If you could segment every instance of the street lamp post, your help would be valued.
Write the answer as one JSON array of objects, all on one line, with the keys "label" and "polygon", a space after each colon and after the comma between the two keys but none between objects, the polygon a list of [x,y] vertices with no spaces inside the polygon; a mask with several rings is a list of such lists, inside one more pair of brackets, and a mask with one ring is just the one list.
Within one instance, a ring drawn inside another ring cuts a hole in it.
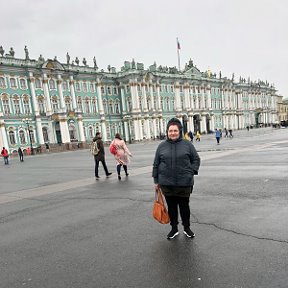
[{"label": "street lamp post", "polygon": [[32,137],[30,128],[29,124],[30,125],[32,121],[33,120],[29,118],[25,118],[22,120],[27,126],[27,127],[30,143],[31,155],[34,155],[34,152],[32,142]]}]

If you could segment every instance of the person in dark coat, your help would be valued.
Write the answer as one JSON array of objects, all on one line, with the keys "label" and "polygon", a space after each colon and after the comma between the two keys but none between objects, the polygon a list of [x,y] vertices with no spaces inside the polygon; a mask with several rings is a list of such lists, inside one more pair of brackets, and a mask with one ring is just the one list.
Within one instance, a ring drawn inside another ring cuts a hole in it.
[{"label": "person in dark coat", "polygon": [[111,175],[112,173],[109,172],[105,161],[105,154],[104,145],[101,137],[101,133],[99,132],[97,132],[95,137],[93,138],[93,142],[97,141],[97,144],[99,151],[97,155],[94,155],[95,165],[95,175],[96,179],[98,179],[100,178],[98,170],[99,170],[99,162],[101,162],[103,166],[105,173],[107,177]]},{"label": "person in dark coat", "polygon": [[20,159],[20,162],[24,162],[23,156],[23,152],[21,148],[19,146],[18,150],[18,154]]},{"label": "person in dark coat", "polygon": [[160,143],[156,151],[153,166],[152,176],[154,179],[155,188],[157,191],[160,187],[166,199],[168,207],[168,212],[170,219],[171,230],[167,236],[167,239],[171,239],[178,235],[178,206],[184,229],[184,234],[191,239],[196,235],[190,228],[190,209],[189,204],[190,196],[192,192],[194,183],[194,175],[198,175],[198,172],[200,164],[200,158],[195,148],[191,142],[182,139],[182,123],[176,118],[172,118],[167,125],[167,140]]}]

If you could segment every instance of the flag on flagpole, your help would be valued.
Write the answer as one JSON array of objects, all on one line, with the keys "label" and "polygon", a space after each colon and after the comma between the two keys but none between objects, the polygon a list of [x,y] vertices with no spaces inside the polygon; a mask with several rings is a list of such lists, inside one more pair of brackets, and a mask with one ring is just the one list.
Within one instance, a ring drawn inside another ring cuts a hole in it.
[{"label": "flag on flagpole", "polygon": [[177,49],[180,50],[181,49],[180,44],[178,40],[178,37],[177,40]]}]

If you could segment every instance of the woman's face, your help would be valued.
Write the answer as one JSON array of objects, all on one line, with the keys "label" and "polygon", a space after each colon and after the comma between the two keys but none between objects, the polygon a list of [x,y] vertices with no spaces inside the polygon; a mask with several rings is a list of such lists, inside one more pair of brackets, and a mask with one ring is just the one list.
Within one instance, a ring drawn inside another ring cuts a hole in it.
[{"label": "woman's face", "polygon": [[180,132],[178,126],[176,125],[171,125],[168,129],[168,138],[172,140],[172,141],[176,141],[179,137]]}]

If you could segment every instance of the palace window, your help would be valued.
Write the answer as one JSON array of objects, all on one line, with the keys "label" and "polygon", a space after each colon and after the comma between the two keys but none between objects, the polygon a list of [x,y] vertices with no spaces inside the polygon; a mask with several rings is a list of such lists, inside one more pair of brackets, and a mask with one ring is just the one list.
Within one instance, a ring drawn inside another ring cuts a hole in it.
[{"label": "palace window", "polygon": [[105,94],[105,89],[102,85],[101,88],[101,94]]},{"label": "palace window", "polygon": [[14,78],[10,78],[10,87],[15,89],[16,87],[17,89],[16,79]]},{"label": "palace window", "polygon": [[71,99],[68,97],[66,97],[65,100],[65,104],[67,112],[72,111]]},{"label": "palace window", "polygon": [[92,101],[92,112],[93,114],[97,114],[97,103],[96,98],[93,98]]},{"label": "palace window", "polygon": [[37,78],[35,80],[35,88],[38,89],[42,87],[41,84],[41,80]]},{"label": "palace window", "polygon": [[90,105],[89,100],[87,97],[85,100],[85,110],[87,114],[90,114]]},{"label": "palace window", "polygon": [[130,86],[128,85],[126,85],[126,93],[130,93]]},{"label": "palace window", "polygon": [[43,127],[42,129],[43,139],[44,137],[44,142],[49,142],[48,131],[46,127]]},{"label": "palace window", "polygon": [[108,113],[108,111],[107,102],[105,101],[103,101],[103,106],[104,112],[107,116]]},{"label": "palace window", "polygon": [[109,114],[114,114],[113,107],[113,106],[112,102],[109,102]]},{"label": "palace window", "polygon": [[26,144],[25,134],[23,130],[20,130],[19,133],[20,143],[22,144]]},{"label": "palace window", "polygon": [[108,95],[112,95],[111,87],[109,86],[108,85],[107,90]]},{"label": "palace window", "polygon": [[89,137],[92,138],[93,138],[94,133],[93,132],[93,128],[91,125],[88,130],[89,132]]},{"label": "palace window", "polygon": [[25,79],[20,79],[20,88],[23,89],[27,89],[27,87]]},{"label": "palace window", "polygon": [[50,79],[49,82],[49,88],[52,89],[56,89],[55,82],[53,79]]},{"label": "palace window", "polygon": [[171,92],[173,93],[174,91],[174,86],[172,84],[170,87]]},{"label": "palace window", "polygon": [[5,115],[11,114],[10,113],[10,108],[9,101],[8,99],[4,99],[3,101],[2,99],[3,111]]},{"label": "palace window", "polygon": [[24,110],[24,114],[29,114],[32,112],[30,110],[29,99],[24,99],[23,102]]},{"label": "palace window", "polygon": [[95,92],[93,83],[90,83],[90,92],[94,93]]},{"label": "palace window", "polygon": [[68,86],[67,81],[63,81],[62,84],[62,88],[64,91],[68,90]]},{"label": "palace window", "polygon": [[120,114],[119,103],[120,102],[116,101],[115,106],[115,112],[116,114]]},{"label": "palace window", "polygon": [[5,82],[5,81],[4,77],[0,77],[0,86],[1,88],[5,88],[6,87]]},{"label": "palace window", "polygon": [[82,113],[83,110],[82,101],[80,97],[78,97],[77,100],[77,105],[78,111],[79,109]]},{"label": "palace window", "polygon": [[76,82],[75,85],[75,89],[78,93],[79,92],[81,91],[80,87],[80,83],[78,82]]},{"label": "palace window", "polygon": [[19,99],[13,99],[14,109],[15,114],[20,114],[21,113],[20,108],[20,106]]},{"label": "palace window", "polygon": [[166,99],[166,111],[170,111],[170,102],[168,96]]},{"label": "palace window", "polygon": [[87,84],[85,81],[83,84],[83,91],[86,92],[88,91]]},{"label": "palace window", "polygon": [[9,131],[9,140],[11,145],[15,145],[16,144],[15,135],[14,131]]},{"label": "palace window", "polygon": [[118,90],[117,87],[113,87],[113,94],[116,95],[118,94]]},{"label": "palace window", "polygon": [[53,98],[52,101],[52,109],[54,113],[58,111],[58,103],[57,99]]},{"label": "palace window", "polygon": [[35,142],[34,130],[30,128],[30,136],[29,136],[31,140],[32,143],[36,143]]}]

